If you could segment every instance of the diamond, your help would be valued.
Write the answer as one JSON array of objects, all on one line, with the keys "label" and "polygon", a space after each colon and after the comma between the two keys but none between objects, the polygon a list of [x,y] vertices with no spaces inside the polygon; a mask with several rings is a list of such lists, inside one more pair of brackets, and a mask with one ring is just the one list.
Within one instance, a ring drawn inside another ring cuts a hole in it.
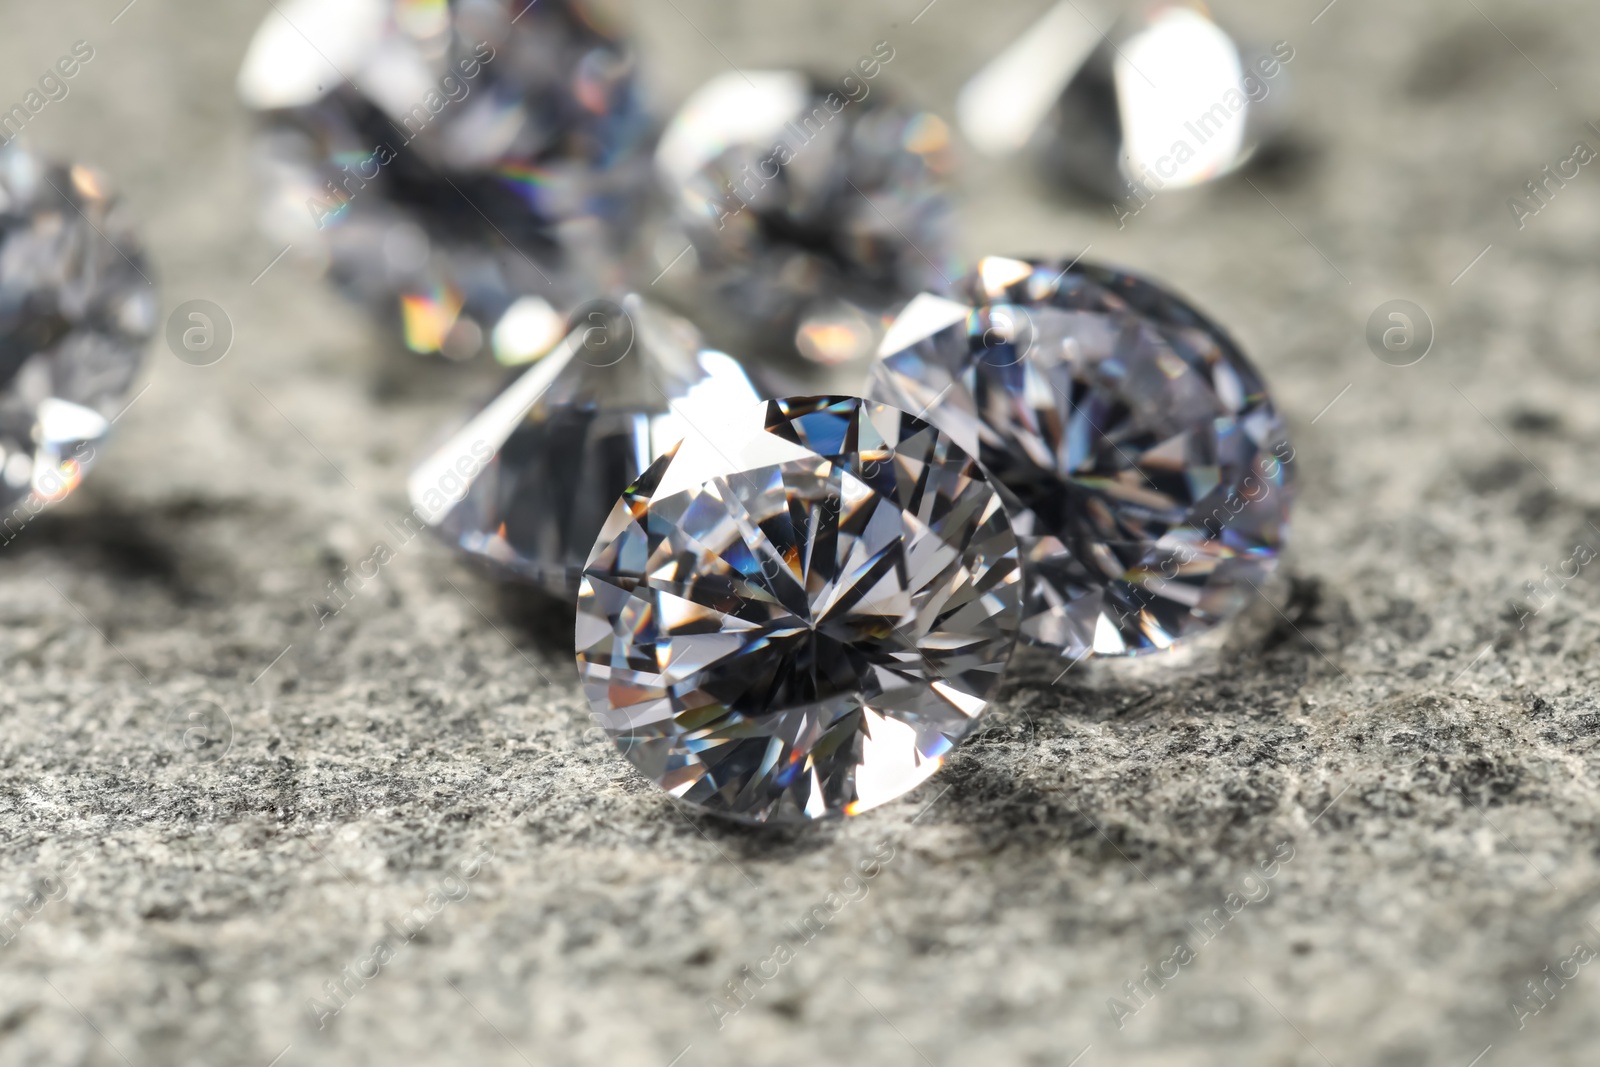
[{"label": "diamond", "polygon": [[596,718],[636,767],[670,793],[709,812],[749,822],[795,822],[858,813],[896,798],[934,774],[948,751],[971,732],[998,683],[1014,644],[1022,592],[1016,542],[999,499],[971,458],[933,427],[897,409],[850,397],[790,398],[726,413],[710,436],[692,434],[630,487],[609,516],[583,574],[575,639],[580,673]]},{"label": "diamond", "polygon": [[959,273],[953,266],[950,208],[945,181],[953,166],[951,132],[938,116],[898,102],[885,87],[851,76],[833,84],[795,71],[748,71],[717,76],[695,93],[667,125],[656,152],[656,169],[669,195],[679,236],[662,244],[664,261],[693,249],[691,262],[666,270],[662,280],[711,327],[723,330],[712,339],[734,351],[781,351],[826,366],[871,358],[885,316],[920,291],[939,288]]},{"label": "diamond", "polygon": [[417,515],[446,539],[507,577],[532,582],[568,602],[575,599],[583,563],[616,499],[652,462],[685,435],[687,422],[715,423],[723,409],[758,403],[758,395],[737,363],[725,354],[707,349],[691,324],[633,297],[621,306],[593,304],[561,346],[518,376],[413,474],[408,485]]},{"label": "diamond", "polygon": [[426,0],[285,0],[268,15],[254,37],[239,75],[239,93],[258,116],[255,150],[266,191],[261,224],[270,235],[326,271],[339,287],[392,322],[409,349],[465,360],[487,348],[507,366],[529,362],[545,354],[566,332],[549,326],[596,292],[622,292],[653,186],[648,149],[652,125],[641,104],[630,47],[589,0]]},{"label": "diamond", "polygon": [[0,506],[13,509],[3,525],[7,541],[17,532],[12,524],[67,496],[80,482],[124,403],[140,367],[144,346],[157,325],[157,296],[145,258],[101,175],[87,167],[47,165],[14,144],[0,150]]},{"label": "diamond", "polygon": [[1239,612],[1276,567],[1288,533],[1295,452],[1261,378],[1227,334],[1175,296],[1133,275],[1085,264],[1067,265],[988,257],[963,285],[974,307],[930,295],[917,298],[893,325],[871,377],[873,397],[919,412],[973,453],[1006,496],[1029,576],[1022,639],[1072,656],[1146,654],[1207,632]]},{"label": "diamond", "polygon": [[1282,42],[1273,54],[1257,53],[1238,44],[1201,3],[1166,0],[1125,13],[1104,35],[1094,27],[1110,20],[1104,5],[1062,0],[969,82],[957,102],[958,122],[970,141],[983,153],[1002,158],[1034,143],[1045,167],[1057,177],[1095,195],[1141,203],[1159,190],[1197,185],[1236,170],[1283,130],[1285,92],[1277,80],[1294,51]]}]

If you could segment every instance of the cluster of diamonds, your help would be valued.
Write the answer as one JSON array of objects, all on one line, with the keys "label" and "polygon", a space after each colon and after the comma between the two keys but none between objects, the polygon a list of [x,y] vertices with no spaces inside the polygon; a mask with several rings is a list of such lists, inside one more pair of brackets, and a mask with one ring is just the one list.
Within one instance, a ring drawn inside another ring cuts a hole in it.
[{"label": "cluster of diamonds", "polygon": [[[499,0],[457,0],[432,22],[401,0],[340,0],[382,9],[352,82],[271,112],[265,125],[287,182],[328,179],[340,151],[396,122],[393,63],[456,64],[475,35],[495,43],[476,65],[490,93],[447,114],[375,178],[380,196],[346,198],[328,248],[345,285],[384,298],[404,276],[401,304],[411,347],[460,355],[490,339],[503,363],[533,362],[413,475],[410,494],[421,518],[478,561],[577,605],[576,658],[595,717],[639,770],[677,798],[708,812],[755,823],[803,821],[865,811],[922,783],[982,715],[1018,642],[1069,660],[1154,654],[1215,632],[1263,590],[1286,543],[1295,453],[1261,378],[1226,333],[1166,289],[1105,267],[988,257],[960,282],[949,255],[950,136],[943,122],[870,85],[893,49],[841,83],[791,71],[741,71],[713,78],[684,104],[651,149],[662,212],[638,228],[641,130],[627,53],[573,0],[546,0],[536,24],[542,81],[499,57],[520,32]],[[571,296],[532,306],[533,279],[506,252],[510,247],[557,292],[618,293],[640,281],[626,248],[666,241],[665,266],[647,287],[708,331],[636,297],[568,322]],[[869,396],[775,396],[769,384],[804,366],[866,369]],[[504,199],[505,161],[536,157],[569,179]],[[1211,33],[1182,11],[1161,32]],[[755,378],[714,343],[751,358]]]}]

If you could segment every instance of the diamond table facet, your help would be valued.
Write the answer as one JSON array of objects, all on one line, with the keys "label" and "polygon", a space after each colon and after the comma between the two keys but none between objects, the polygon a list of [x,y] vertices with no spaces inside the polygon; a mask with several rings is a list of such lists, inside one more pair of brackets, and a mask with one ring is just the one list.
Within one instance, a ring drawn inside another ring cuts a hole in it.
[{"label": "diamond table facet", "polygon": [[583,573],[575,642],[579,669],[595,716],[637,768],[676,797],[713,813],[751,822],[798,822],[864,811],[902,795],[937,771],[946,753],[973,729],[1001,677],[1015,641],[1022,591],[1016,542],[998,497],[972,459],[934,428],[896,409],[850,397],[784,399],[729,413],[709,435],[691,434],[630,487],[612,511]]},{"label": "diamond table facet", "polygon": [[973,453],[1006,497],[1029,576],[1022,639],[1070,656],[1147,654],[1210,631],[1240,611],[1275,569],[1286,540],[1293,489],[1293,448],[1262,379],[1227,335],[1177,297],[1135,276],[1094,266],[1053,264],[988,257],[964,284],[970,304],[920,296],[892,326],[873,374],[872,396],[920,413]]}]

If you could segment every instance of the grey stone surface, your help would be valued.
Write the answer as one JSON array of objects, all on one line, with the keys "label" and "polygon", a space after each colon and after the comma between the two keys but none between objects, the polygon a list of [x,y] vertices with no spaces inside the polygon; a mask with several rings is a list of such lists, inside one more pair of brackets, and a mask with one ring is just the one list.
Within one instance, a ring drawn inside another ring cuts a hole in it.
[{"label": "grey stone surface", "polygon": [[[1094,256],[1162,277],[1233,328],[1278,388],[1304,458],[1293,598],[1282,626],[1219,672],[1102,687],[1012,685],[989,730],[916,795],[846,824],[788,836],[731,829],[683,817],[587,727],[559,608],[499,593],[429,542],[406,544],[350,608],[320,629],[310,605],[325,583],[391,539],[408,465],[487,378],[411,362],[288,258],[252,283],[279,250],[255,236],[233,70],[264,5],[140,0],[113,23],[123,0],[6,1],[0,11],[0,105],[8,106],[80,37],[97,56],[29,125],[35,145],[106,164],[126,192],[164,276],[164,307],[203,297],[227,307],[238,333],[232,354],[206,369],[153,350],[144,392],[84,492],[0,549],[0,903],[30,916],[0,949],[0,1062],[107,1064],[709,1064],[1573,1064],[1593,1062],[1600,975],[1587,966],[1520,1022],[1510,1003],[1583,942],[1599,949],[1600,707],[1593,696],[1600,603],[1589,567],[1521,626],[1510,601],[1600,535],[1597,263],[1600,175],[1589,166],[1519,231],[1505,200],[1594,131],[1600,13],[1584,0],[1341,2],[1220,5],[1259,37],[1292,41],[1301,151],[1247,183],[1161,197],[1128,223],[982,162],[969,167],[963,200],[966,249]],[[948,113],[957,85],[1042,6],[941,0],[915,19],[923,0],[752,5],[679,0],[638,6],[664,100],[722,69],[806,60],[836,68],[890,39],[893,75]],[[1362,341],[1367,315],[1394,297],[1423,304],[1439,330],[1433,353],[1408,370],[1379,363]],[[418,907],[429,921],[321,1029],[307,1003]],[[1118,1028],[1107,1002],[1188,938],[1195,957]],[[710,1004],[783,938],[795,954],[720,1030]],[[185,754],[173,721],[206,700],[231,723],[231,748]],[[790,930],[874,856],[876,875],[805,944]],[[1257,897],[1206,944],[1188,927],[1246,890]],[[466,882],[450,874],[487,846],[493,853]]]}]

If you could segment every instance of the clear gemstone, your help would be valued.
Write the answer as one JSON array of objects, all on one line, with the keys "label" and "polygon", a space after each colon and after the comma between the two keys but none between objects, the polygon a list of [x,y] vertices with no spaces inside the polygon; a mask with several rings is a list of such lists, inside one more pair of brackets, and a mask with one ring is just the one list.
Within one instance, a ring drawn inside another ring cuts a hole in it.
[{"label": "clear gemstone", "polygon": [[830,83],[794,71],[748,71],[718,76],[696,92],[669,123],[656,150],[656,167],[671,200],[678,235],[662,243],[660,255],[667,262],[692,246],[692,257],[666,271],[661,282],[695,307],[716,342],[736,351],[781,351],[826,365],[871,357],[884,316],[918,292],[941,287],[954,276],[946,179],[952,165],[950,130],[936,115],[899,103],[884,86],[855,79]]},{"label": "clear gemstone", "polygon": [[1029,576],[1022,638],[1072,656],[1145,654],[1206,632],[1240,611],[1275,568],[1287,536],[1294,452],[1261,377],[1225,333],[1177,297],[1132,275],[1084,264],[1071,266],[988,257],[964,284],[970,304],[920,296],[894,324],[872,376],[872,396],[920,413],[975,454],[1007,498]]},{"label": "clear gemstone", "polygon": [[[15,145],[0,149],[0,508],[34,511],[67,496],[79,483],[126,401],[157,319],[157,297],[146,258],[101,175],[85,167],[47,165]],[[17,527],[8,524],[5,537],[13,536]]]},{"label": "clear gemstone", "polygon": [[595,307],[556,350],[512,380],[505,389],[412,474],[409,494],[418,513],[449,541],[507,576],[538,584],[554,596],[574,600],[583,563],[616,499],[653,461],[684,436],[688,422],[713,422],[721,409],[758,403],[758,396],[736,361],[704,347],[692,324],[630,297],[623,306]]},{"label": "clear gemstone", "polygon": [[596,718],[636,767],[672,794],[709,812],[753,822],[793,822],[861,812],[906,793],[936,771],[946,753],[972,730],[1001,677],[1015,640],[1021,593],[1017,544],[998,498],[974,462],[936,429],[897,409],[849,397],[792,398],[727,412],[708,437],[692,434],[630,487],[610,515],[584,571],[576,633],[577,662]]},{"label": "clear gemstone", "polygon": [[268,15],[254,38],[239,77],[239,93],[258,114],[256,153],[265,187],[263,228],[327,271],[341,288],[394,323],[411,350],[466,359],[487,348],[506,364],[526,363],[548,351],[564,332],[540,327],[596,293],[622,292],[653,187],[648,150],[651,123],[642,106],[630,48],[588,0],[461,0],[451,4],[382,0],[287,0]]},{"label": "clear gemstone", "polygon": [[[1237,169],[1282,128],[1283,75],[1281,57],[1259,54],[1238,44],[1201,3],[1165,2],[1134,9],[1117,20],[1081,0],[1065,0],[1054,7],[968,83],[959,99],[957,113],[962,130],[981,152],[1004,157],[1034,142],[1044,165],[1059,178],[1095,194],[1136,204],[1160,190],[1201,184]],[[1113,22],[1106,34],[1095,27]]]}]

